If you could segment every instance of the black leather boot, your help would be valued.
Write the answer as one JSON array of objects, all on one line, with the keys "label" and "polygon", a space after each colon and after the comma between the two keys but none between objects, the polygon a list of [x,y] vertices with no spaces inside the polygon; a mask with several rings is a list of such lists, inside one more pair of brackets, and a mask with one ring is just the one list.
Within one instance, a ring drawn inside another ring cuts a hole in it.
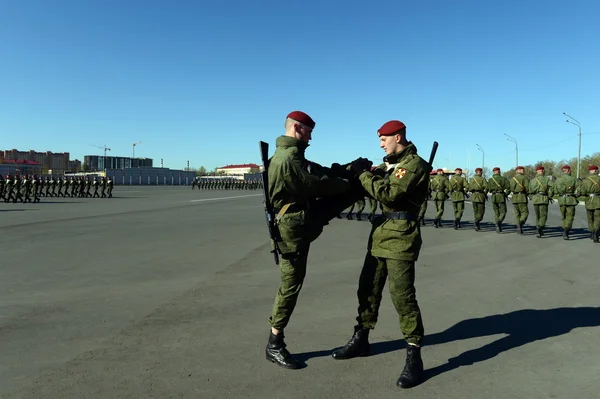
[{"label": "black leather boot", "polygon": [[433,223],[435,228],[438,228],[439,226],[439,221],[438,219],[434,219]]},{"label": "black leather boot", "polygon": [[400,376],[397,381],[397,386],[404,388],[410,388],[420,384],[423,373],[423,363],[420,351],[421,348],[413,345],[407,345],[407,351],[406,364]]},{"label": "black leather boot", "polygon": [[297,369],[301,368],[301,364],[294,358],[286,348],[283,331],[280,331],[278,335],[274,335],[271,330],[266,350],[266,359],[286,369]]},{"label": "black leather boot", "polygon": [[599,243],[600,241],[600,233],[598,230],[595,234],[593,241],[595,243]]},{"label": "black leather boot", "polygon": [[564,229],[563,232],[563,239],[565,240],[569,240],[569,231],[568,229]]},{"label": "black leather boot", "polygon": [[501,233],[502,231],[501,224],[497,222],[496,225],[496,231],[497,233]]},{"label": "black leather boot", "polygon": [[538,232],[537,237],[539,238],[543,237],[544,233],[543,234],[543,229],[542,227],[538,227],[537,230]]},{"label": "black leather boot", "polygon": [[475,221],[475,229],[476,231],[480,231],[480,221]]},{"label": "black leather boot", "polygon": [[595,232],[591,232],[590,235],[590,239],[592,239],[592,241],[595,237]]},{"label": "black leather boot", "polygon": [[348,359],[361,356],[365,356],[369,354],[370,346],[368,339],[368,337],[370,330],[366,328],[358,326],[354,327],[355,332],[351,338],[345,346],[337,350],[332,353],[332,357],[337,360]]},{"label": "black leather boot", "polygon": [[458,221],[456,218],[454,221],[454,229],[457,230],[458,228]]}]

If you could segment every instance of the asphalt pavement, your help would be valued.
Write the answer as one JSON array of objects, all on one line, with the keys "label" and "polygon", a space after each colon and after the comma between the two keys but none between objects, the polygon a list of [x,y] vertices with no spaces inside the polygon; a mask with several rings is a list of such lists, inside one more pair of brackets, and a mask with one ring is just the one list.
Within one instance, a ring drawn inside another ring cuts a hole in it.
[{"label": "asphalt pavement", "polygon": [[525,236],[516,235],[511,203],[504,232],[497,235],[491,222],[493,213],[489,205],[482,231],[473,231],[471,205],[467,203],[462,229],[452,230],[451,204],[447,202],[444,228],[432,228],[433,204],[428,205],[428,224],[422,228],[424,244],[417,268],[417,297],[422,310],[426,333],[423,351],[427,379],[418,387],[402,391],[394,385],[404,365],[405,351],[396,314],[386,289],[377,327],[371,334],[372,356],[338,362],[330,357],[332,350],[345,344],[352,334],[357,308],[356,289],[371,223],[336,218],[311,247],[308,274],[295,312],[285,334],[289,350],[307,364],[302,370],[284,370],[266,361],[264,351],[269,331],[268,320],[280,277],[269,250],[260,191],[200,191],[185,187],[116,187],[111,199],[49,198],[38,204],[0,204],[0,398],[429,398],[599,398],[600,386],[600,256],[600,246],[589,239],[584,207],[579,205],[572,240],[563,241],[558,206],[551,204],[546,238],[535,238],[532,205]]}]

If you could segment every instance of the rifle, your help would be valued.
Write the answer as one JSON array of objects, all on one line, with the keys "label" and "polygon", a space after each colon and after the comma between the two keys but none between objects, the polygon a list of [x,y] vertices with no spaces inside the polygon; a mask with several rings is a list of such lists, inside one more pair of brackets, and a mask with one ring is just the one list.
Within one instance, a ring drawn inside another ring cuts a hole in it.
[{"label": "rifle", "polygon": [[272,248],[271,252],[274,256],[274,261],[276,265],[279,265],[279,258],[278,254],[279,250],[277,244],[277,238],[279,238],[279,231],[275,223],[274,210],[269,198],[268,189],[268,168],[269,164],[268,153],[269,144],[259,140],[259,147],[264,168],[261,174],[263,193],[263,201],[267,226]]},{"label": "rifle", "polygon": [[432,168],[433,170],[433,163],[438,147],[438,142],[436,141],[434,141],[430,156],[429,160],[429,164]]}]

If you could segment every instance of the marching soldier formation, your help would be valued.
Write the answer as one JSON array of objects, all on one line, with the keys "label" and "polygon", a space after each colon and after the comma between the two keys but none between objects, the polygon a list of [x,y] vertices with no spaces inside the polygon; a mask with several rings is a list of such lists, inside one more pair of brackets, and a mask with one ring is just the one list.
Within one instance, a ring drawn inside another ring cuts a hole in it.
[{"label": "marching soldier formation", "polygon": [[9,174],[5,178],[0,175],[0,197],[4,202],[39,203],[41,197],[54,197],[105,198],[112,198],[113,180],[109,177],[107,178],[103,177],[99,180],[95,176],[91,181],[89,177],[75,177],[59,176],[56,180],[53,175],[44,177],[33,175],[34,176],[25,175],[22,177],[17,174],[13,176]]},{"label": "marching soldier formation", "polygon": [[192,181],[192,190],[196,189],[196,187],[200,190],[253,190],[262,189],[262,182],[255,180],[222,179],[196,179]]},{"label": "marching soldier formation", "polygon": [[[438,169],[436,175],[429,180],[429,199],[434,201],[436,208],[434,227],[442,227],[445,200],[452,200],[454,215],[454,229],[461,228],[465,199],[470,199],[473,206],[475,231],[480,231],[485,211],[485,201],[491,201],[495,220],[496,232],[501,233],[507,210],[506,200],[512,202],[518,234],[523,234],[523,228],[529,217],[529,200],[533,205],[538,239],[543,237],[548,215],[548,206],[557,198],[562,220],[563,238],[569,240],[579,198],[584,197],[591,240],[599,243],[600,225],[600,177],[598,173],[598,167],[594,165],[589,167],[589,175],[581,179],[571,176],[571,166],[565,165],[561,168],[562,174],[553,181],[545,173],[545,168],[541,165],[536,167],[536,177],[530,180],[525,175],[525,168],[521,166],[516,167],[516,175],[510,180],[501,175],[501,170],[497,167],[493,169],[493,175],[487,180],[482,176],[483,168],[476,168],[474,176],[468,180],[462,176],[462,168],[455,169],[455,176],[448,180],[442,169]],[[425,225],[424,218],[428,201],[423,201],[417,218],[421,226]],[[358,210],[356,219],[361,220],[360,215],[365,205],[364,199],[357,202]],[[374,214],[373,209],[367,218],[372,221]],[[351,219],[353,204],[346,218]],[[368,197],[369,201],[375,201]]]}]

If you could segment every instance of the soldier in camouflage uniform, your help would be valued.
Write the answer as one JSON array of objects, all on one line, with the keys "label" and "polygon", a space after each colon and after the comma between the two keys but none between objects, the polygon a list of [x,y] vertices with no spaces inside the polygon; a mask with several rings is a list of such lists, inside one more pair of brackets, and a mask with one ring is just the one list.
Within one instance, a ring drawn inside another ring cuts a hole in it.
[{"label": "soldier in camouflage uniform", "polygon": [[275,153],[270,160],[268,168],[268,194],[275,213],[275,219],[280,235],[276,242],[281,258],[280,266],[281,283],[276,295],[271,316],[269,322],[271,327],[266,350],[266,359],[286,369],[296,369],[301,367],[301,363],[296,360],[286,348],[284,340],[284,330],[288,324],[296,304],[306,273],[308,254],[311,243],[319,237],[325,225],[353,203],[366,195],[357,181],[353,183],[341,178],[342,174],[352,178],[353,174],[349,169],[350,165],[343,166],[335,164],[329,169],[307,160],[304,154],[310,140],[315,123],[307,114],[295,110],[285,118],[285,135],[277,137]]},{"label": "soldier in camouflage uniform", "polygon": [[466,179],[462,175],[462,168],[455,168],[455,175],[449,182],[450,194],[453,206],[454,214],[454,230],[461,228],[461,221],[464,211],[464,204],[466,195],[467,187],[467,183]]},{"label": "soldier in camouflage uniform", "polygon": [[516,169],[516,173],[510,181],[510,190],[512,193],[512,200],[516,221],[518,234],[523,234],[523,226],[526,222],[529,214],[528,205],[528,198],[530,181],[524,174],[524,167],[519,165]]},{"label": "soldier in camouflage uniform", "polygon": [[576,206],[578,205],[577,193],[579,188],[579,180],[571,175],[571,169],[569,165],[564,165],[561,169],[563,173],[556,180],[554,191],[558,196],[558,202],[561,212],[563,232],[563,239],[568,240],[570,231],[575,217]]},{"label": "soldier in camouflage uniform", "polygon": [[493,175],[488,181],[488,191],[492,193],[491,200],[495,215],[496,233],[502,233],[502,224],[506,216],[507,207],[506,206],[506,198],[509,187],[509,183],[506,177],[500,175],[501,171],[499,167],[495,167],[493,170]]},{"label": "soldier in camouflage uniform", "polygon": [[425,200],[421,206],[419,211],[418,218],[419,223],[421,226],[425,226],[425,216],[427,208],[428,203],[428,199],[431,198],[431,175],[428,179],[428,187],[427,196]]},{"label": "soldier in camouflage uniform", "polygon": [[545,170],[543,166],[540,165],[536,167],[536,177],[530,181],[528,192],[532,195],[532,200],[536,217],[537,237],[540,238],[544,236],[544,232],[543,231],[546,224],[548,212],[548,204],[553,202],[552,198],[554,194],[553,189],[554,191],[552,180],[545,176]]},{"label": "soldier in camouflage uniform", "polygon": [[420,348],[424,335],[424,330],[421,313],[416,297],[415,282],[415,263],[418,259],[422,242],[420,228],[417,216],[421,205],[427,198],[431,166],[417,154],[417,150],[413,143],[406,140],[406,128],[401,121],[389,121],[378,130],[382,146],[387,154],[383,163],[373,172],[365,170],[358,176],[366,192],[382,203],[384,208],[383,216],[374,222],[368,242],[367,252],[360,277],[358,291],[358,314],[353,336],[345,346],[333,352],[332,357],[336,359],[347,359],[367,354],[369,350],[368,334],[377,324],[382,294],[387,278],[392,301],[400,318],[400,328],[408,344],[405,366],[396,384],[402,388],[409,388],[418,384],[421,380],[423,369]]},{"label": "soldier in camouflage uniform", "polygon": [[589,167],[589,175],[580,182],[579,194],[586,197],[585,203],[588,219],[588,225],[590,232],[590,238],[596,243],[600,242],[600,178],[598,175],[598,166],[593,165]]},{"label": "soldier in camouflage uniform", "polygon": [[480,232],[480,223],[483,219],[485,212],[485,203],[487,200],[487,180],[482,176],[483,170],[482,168],[475,168],[475,176],[469,180],[468,187],[468,191],[471,192],[471,199],[473,206],[475,230]]},{"label": "soldier in camouflage uniform", "polygon": [[437,169],[437,175],[432,179],[430,183],[432,196],[436,206],[436,216],[434,220],[434,228],[442,227],[441,219],[443,215],[444,211],[444,204],[446,199],[448,195],[449,189],[448,179],[445,177],[443,169]]}]

